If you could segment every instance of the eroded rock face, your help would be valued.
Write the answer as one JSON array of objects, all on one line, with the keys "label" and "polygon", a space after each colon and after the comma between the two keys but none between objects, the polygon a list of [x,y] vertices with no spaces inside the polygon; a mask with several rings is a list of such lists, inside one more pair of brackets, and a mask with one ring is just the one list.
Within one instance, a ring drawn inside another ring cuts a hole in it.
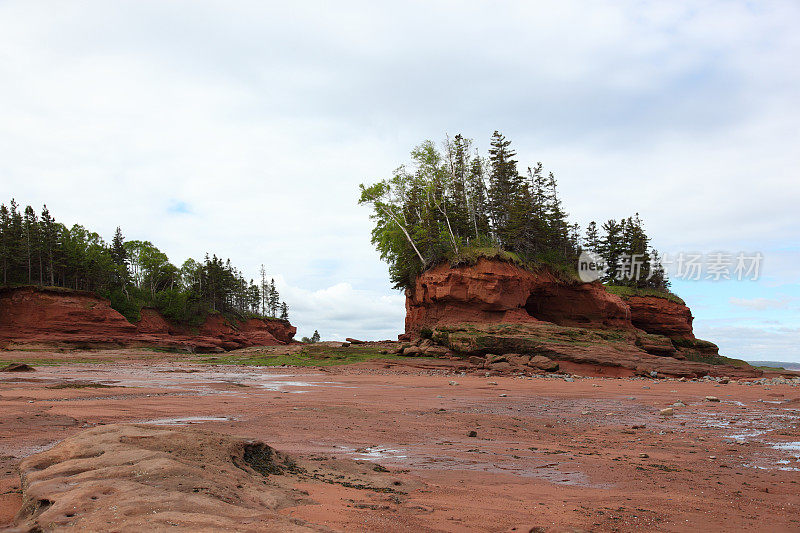
[{"label": "eroded rock face", "polygon": [[451,268],[448,264],[440,265],[424,273],[417,279],[415,288],[406,292],[406,332],[413,334],[424,328],[431,328],[438,324],[479,323],[519,323],[545,321],[567,326],[632,329],[628,306],[618,297],[609,293],[598,283],[567,285],[548,272],[529,272],[510,263],[480,259],[476,265]]},{"label": "eroded rock face", "polygon": [[[531,272],[505,262],[482,259],[476,265],[456,267],[443,264],[423,273],[406,295],[406,330],[404,341],[430,335],[439,345],[465,356],[518,353],[544,356],[564,364],[596,370],[614,368],[619,375],[650,375],[687,376],[716,375],[757,376],[760,372],[745,364],[720,357],[715,344],[695,339],[692,329],[692,314],[685,305],[664,298],[636,296],[626,300],[610,293],[599,283],[566,283],[547,271]],[[500,370],[509,361],[495,361],[490,364],[491,370]]]},{"label": "eroded rock face", "polygon": [[87,292],[39,290],[30,288],[6,289],[0,292],[0,337],[28,337],[45,341],[49,336],[70,335],[77,337],[92,336],[114,340],[120,338],[131,337],[137,335],[137,328],[116,311],[110,307],[109,301]]},{"label": "eroded rock face", "polygon": [[[550,360],[559,364],[556,368],[577,373],[629,376],[637,375],[650,376],[654,373],[660,376],[682,377],[719,376],[742,377],[759,377],[762,372],[747,365],[736,366],[684,360],[658,353],[650,353],[636,342],[640,338],[636,333],[619,330],[606,330],[568,327],[541,322],[522,324],[499,324],[438,326],[433,332],[435,340],[457,353],[486,358],[487,368],[498,369],[491,363],[508,362],[513,368],[522,369],[516,354],[526,354],[531,358],[525,364],[546,370],[550,370],[530,363]],[[692,341],[690,346],[680,347],[687,354],[699,353],[694,344],[699,341]],[[677,350],[673,347],[670,353],[674,354]]]},{"label": "eroded rock face", "polygon": [[220,315],[212,315],[196,330],[171,323],[152,308],[141,309],[141,320],[136,324],[131,324],[119,313],[110,307],[110,301],[88,292],[34,288],[16,288],[0,290],[0,346],[64,345],[84,348],[153,346],[190,351],[219,351],[254,346],[278,345],[291,343],[297,329],[287,321],[270,319],[249,319],[241,322],[229,321]]},{"label": "eroded rock face", "polygon": [[303,460],[290,457],[261,442],[200,430],[128,424],[114,424],[90,429],[68,438],[51,449],[24,459],[19,466],[24,501],[15,524],[18,531],[162,531],[329,531],[324,527],[304,522],[281,513],[281,509],[311,503],[304,492],[294,488],[299,483],[333,483],[345,478],[370,490],[391,491],[392,476],[373,471],[373,465],[341,460],[308,464]]},{"label": "eroded rock face", "polygon": [[693,317],[690,310],[686,305],[656,297],[633,296],[627,299],[630,310],[631,321],[634,326],[649,333],[661,335],[677,339],[695,339],[692,328]]}]

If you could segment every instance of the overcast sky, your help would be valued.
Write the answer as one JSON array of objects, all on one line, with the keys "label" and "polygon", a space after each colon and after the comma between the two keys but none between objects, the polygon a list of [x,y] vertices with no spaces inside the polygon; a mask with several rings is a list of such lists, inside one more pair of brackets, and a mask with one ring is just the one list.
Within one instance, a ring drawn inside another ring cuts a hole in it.
[{"label": "overcast sky", "polygon": [[675,281],[674,288],[692,307],[698,336],[717,342],[727,356],[800,361],[800,208],[800,30],[800,3],[795,1],[519,2],[309,2],[100,1],[50,2],[0,0],[0,197],[40,208],[44,202],[64,224],[81,223],[110,239],[117,224],[129,239],[151,240],[176,263],[211,252],[230,259],[255,278],[262,262],[275,278],[302,336],[318,329],[324,338],[392,338],[403,330],[404,296],[390,289],[386,268],[370,245],[369,211],[356,205],[358,184],[387,177],[419,141],[463,133],[485,150],[495,128],[514,141],[522,166],[540,161],[556,174],[570,217],[581,224],[640,212],[657,248],[667,251],[763,252],[760,281]]}]

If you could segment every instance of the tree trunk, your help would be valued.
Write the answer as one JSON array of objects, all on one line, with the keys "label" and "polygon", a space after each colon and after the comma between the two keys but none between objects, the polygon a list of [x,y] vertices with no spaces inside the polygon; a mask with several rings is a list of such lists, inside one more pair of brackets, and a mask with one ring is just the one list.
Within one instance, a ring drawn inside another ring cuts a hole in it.
[{"label": "tree trunk", "polygon": [[395,221],[403,232],[409,242],[418,256],[424,268],[427,263],[419,251],[406,229],[388,208],[384,208],[379,206],[391,219]]}]

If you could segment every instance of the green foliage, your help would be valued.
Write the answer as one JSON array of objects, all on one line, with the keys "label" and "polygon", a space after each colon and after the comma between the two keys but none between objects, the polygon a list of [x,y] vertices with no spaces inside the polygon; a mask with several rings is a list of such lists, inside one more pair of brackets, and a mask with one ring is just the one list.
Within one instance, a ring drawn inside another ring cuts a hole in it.
[{"label": "green foliage", "polygon": [[152,300],[152,306],[156,308],[162,316],[168,320],[193,326],[197,326],[201,325],[209,312],[207,306],[203,304],[202,300],[192,291],[187,291],[174,288],[170,288],[157,292]]},{"label": "green foliage", "polygon": [[411,162],[396,169],[390,178],[368,185],[361,184],[359,203],[372,206],[372,240],[382,259],[388,263],[390,278],[396,289],[412,288],[417,277],[427,269],[446,261],[453,265],[472,264],[482,257],[512,262],[530,269],[547,268],[565,280],[576,281],[577,258],[582,250],[600,253],[611,268],[606,281],[612,281],[618,271],[625,271],[624,258],[636,253],[642,264],[639,279],[623,279],[619,284],[667,291],[669,282],[653,251],[638,215],[619,221],[611,220],[602,225],[603,236],[594,221],[589,225],[583,247],[579,225],[569,223],[557,190],[556,180],[552,172],[545,172],[541,163],[528,167],[525,174],[518,172],[516,153],[503,135],[496,130],[492,136],[487,158],[471,152],[472,141],[458,135],[452,140],[446,137],[441,152],[432,141],[426,140],[411,151]]},{"label": "green foliage", "polygon": [[453,140],[446,139],[441,152],[432,141],[425,141],[411,151],[411,164],[400,166],[391,177],[370,185],[361,185],[360,204],[370,205],[375,226],[372,232],[372,242],[389,266],[390,277],[396,288],[409,288],[423,271],[446,260],[454,264],[470,263],[481,257],[495,257],[521,264],[536,263],[539,256],[560,265],[573,265],[577,262],[578,240],[567,223],[552,173],[545,175],[540,163],[529,169],[525,177],[517,171],[516,155],[507,139],[495,131],[487,158],[471,153],[471,141],[458,134]]},{"label": "green foliage", "polygon": [[605,284],[605,289],[609,292],[625,299],[635,296],[650,296],[664,299],[685,305],[685,303],[680,297],[673,293],[661,289],[633,287],[629,286],[610,284]]},{"label": "green foliage", "polygon": [[591,244],[590,250],[602,256],[607,268],[604,283],[668,292],[669,282],[657,252],[649,246],[650,240],[644,229],[638,213],[619,222],[612,218],[602,225],[603,235],[599,238],[595,222],[591,222],[587,230],[586,242]]},{"label": "green foliage", "polygon": [[121,288],[115,288],[109,292],[102,293],[100,295],[109,299],[111,307],[120,313],[130,322],[134,323],[140,321],[140,311],[143,304],[142,300],[135,299],[125,294]]},{"label": "green foliage", "polygon": [[149,241],[125,241],[121,228],[117,227],[110,245],[98,235],[77,224],[69,228],[55,221],[45,205],[39,218],[29,205],[22,213],[13,198],[8,206],[0,203],[0,285],[43,285],[95,292],[110,299],[111,306],[132,322],[139,321],[142,306],[156,307],[167,319],[190,325],[199,325],[209,313],[218,312],[237,318],[270,315],[288,319],[288,306],[281,302],[274,280],[267,285],[264,274],[260,286],[246,279],[231,263],[215,256],[206,256],[203,262],[188,259],[180,269],[171,263],[166,255]]},{"label": "green foliage", "polygon": [[199,361],[205,363],[262,366],[334,366],[358,363],[378,359],[384,360],[403,359],[401,355],[381,354],[379,348],[368,346],[352,346],[338,348],[311,344],[298,353],[248,352],[244,354],[218,355],[200,358]]}]

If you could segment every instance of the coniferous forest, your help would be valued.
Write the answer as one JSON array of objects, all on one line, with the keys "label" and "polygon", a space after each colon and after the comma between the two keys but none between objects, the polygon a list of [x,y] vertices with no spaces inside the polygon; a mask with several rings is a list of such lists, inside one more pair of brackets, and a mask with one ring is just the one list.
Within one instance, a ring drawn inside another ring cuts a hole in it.
[{"label": "coniferous forest", "polygon": [[[472,141],[460,135],[445,139],[440,150],[433,141],[425,141],[411,151],[411,164],[398,167],[391,177],[370,185],[361,185],[360,204],[370,204],[375,225],[371,240],[389,266],[391,279],[397,289],[412,287],[417,276],[428,268],[447,260],[454,264],[473,261],[479,257],[494,257],[515,262],[529,268],[547,267],[559,273],[570,275],[575,273],[579,255],[586,250],[602,257],[608,268],[602,281],[608,284],[667,292],[669,281],[638,215],[618,220],[609,220],[599,226],[592,221],[583,233],[577,224],[570,224],[567,213],[559,197],[555,176],[537,163],[521,171],[510,141],[496,130],[491,139],[488,154],[484,156],[474,149]],[[638,275],[627,275],[626,258],[638,257]]]},{"label": "coniferous forest", "polygon": [[0,286],[27,285],[52,286],[91,291],[109,299],[113,308],[132,321],[138,321],[141,307],[149,306],[157,309],[168,319],[187,324],[200,324],[209,313],[218,312],[241,318],[258,316],[288,319],[288,305],[281,300],[273,278],[268,280],[262,264],[260,282],[247,281],[238,269],[215,255],[206,255],[202,261],[189,259],[179,268],[171,263],[166,255],[149,241],[125,240],[119,227],[109,244],[96,233],[76,224],[70,228],[56,221],[45,205],[39,215],[30,205],[22,210],[13,198],[8,205],[0,204]]}]

